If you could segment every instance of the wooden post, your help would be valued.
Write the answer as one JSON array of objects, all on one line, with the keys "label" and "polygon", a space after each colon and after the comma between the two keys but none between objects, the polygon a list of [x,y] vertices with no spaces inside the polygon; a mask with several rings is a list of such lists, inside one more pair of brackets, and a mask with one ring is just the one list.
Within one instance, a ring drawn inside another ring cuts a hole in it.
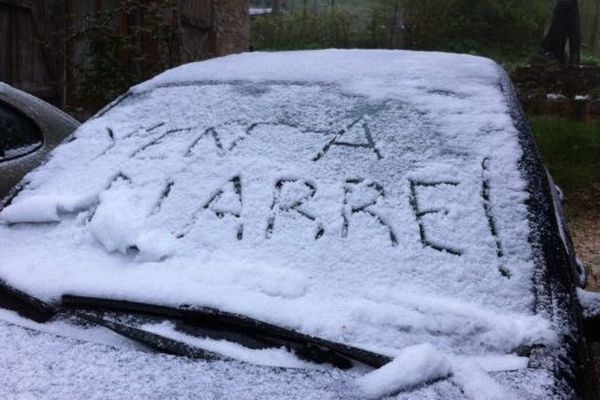
[{"label": "wooden post", "polygon": [[600,25],[600,0],[595,0],[595,8],[594,17],[592,23],[591,31],[590,36],[590,47],[593,52],[597,49],[597,43]]}]

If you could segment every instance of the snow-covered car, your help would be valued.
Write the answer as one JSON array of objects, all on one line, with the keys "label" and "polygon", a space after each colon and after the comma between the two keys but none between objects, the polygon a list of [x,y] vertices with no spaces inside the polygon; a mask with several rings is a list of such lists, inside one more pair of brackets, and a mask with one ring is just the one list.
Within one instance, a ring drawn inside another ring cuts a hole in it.
[{"label": "snow-covered car", "polygon": [[4,197],[23,177],[27,173],[40,164],[49,152],[80,125],[76,120],[49,104],[36,97],[14,88],[0,81],[0,197]]},{"label": "snow-covered car", "polygon": [[580,314],[575,292],[579,276],[560,218],[559,202],[538,153],[527,122],[504,70],[488,59],[465,55],[396,51],[329,50],[323,51],[242,54],[186,65],[168,71],[133,88],[79,128],[66,143],[56,148],[48,161],[25,177],[18,191],[0,210],[0,248],[1,310],[0,396],[61,398],[342,399],[387,397],[398,399],[572,399],[588,397],[587,350],[580,329]]}]

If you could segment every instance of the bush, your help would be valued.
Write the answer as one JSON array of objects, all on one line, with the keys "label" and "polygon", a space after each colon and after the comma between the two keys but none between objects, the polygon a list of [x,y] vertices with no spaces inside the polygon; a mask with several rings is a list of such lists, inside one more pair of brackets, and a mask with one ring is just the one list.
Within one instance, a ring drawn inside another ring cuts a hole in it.
[{"label": "bush", "polygon": [[545,24],[551,10],[548,0],[383,0],[361,1],[356,0],[340,3],[335,7],[320,7],[326,11],[316,15],[310,14],[306,9],[287,15],[258,17],[253,22],[253,42],[255,49],[295,49],[324,47],[400,48],[468,52],[493,56],[499,54],[530,55],[537,48],[543,37]]},{"label": "bush", "polygon": [[253,21],[252,30],[253,47],[257,49],[268,50],[303,49],[332,47],[341,48],[352,47],[354,40],[350,15],[343,10],[334,9],[326,13],[313,15],[303,12],[299,12],[287,15],[258,17]]},{"label": "bush", "polygon": [[[177,29],[170,18],[177,6],[173,0],[122,0],[116,7],[104,9],[85,16],[79,29],[68,38],[72,45],[81,52],[76,62],[75,69],[77,78],[76,87],[77,103],[87,109],[96,110],[125,91],[134,84],[147,79],[172,66],[177,59]],[[130,24],[125,33],[120,28],[123,21],[139,18],[140,22],[136,24]],[[72,15],[77,21],[82,16]]]}]

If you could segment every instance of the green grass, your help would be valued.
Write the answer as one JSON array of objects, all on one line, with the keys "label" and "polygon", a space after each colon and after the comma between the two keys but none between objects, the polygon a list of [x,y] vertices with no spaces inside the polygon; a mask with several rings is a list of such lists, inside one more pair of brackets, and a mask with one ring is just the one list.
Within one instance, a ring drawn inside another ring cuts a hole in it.
[{"label": "green grass", "polygon": [[553,117],[531,116],[530,121],[542,156],[558,185],[568,193],[574,193],[600,184],[600,123],[592,123],[576,122]]},{"label": "green grass", "polygon": [[595,53],[589,52],[585,52],[582,56],[582,63],[584,64],[598,66],[600,65],[600,53],[598,52],[593,52]]}]

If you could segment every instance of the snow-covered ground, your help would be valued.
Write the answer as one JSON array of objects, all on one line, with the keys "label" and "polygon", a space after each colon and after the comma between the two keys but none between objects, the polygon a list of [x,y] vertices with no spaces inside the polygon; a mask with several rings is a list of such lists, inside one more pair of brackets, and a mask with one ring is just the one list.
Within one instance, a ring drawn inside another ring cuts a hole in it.
[{"label": "snow-covered ground", "polygon": [[[532,282],[535,256],[528,244],[527,187],[518,165],[522,152],[499,82],[503,73],[495,63],[482,58],[434,53],[334,50],[296,53],[252,53],[181,66],[134,88],[129,96],[77,130],[73,140],[55,150],[47,164],[27,176],[25,189],[0,214],[0,278],[23,291],[52,303],[66,293],[168,305],[191,304],[218,308],[402,359],[410,347],[439,367],[414,373],[422,378],[391,384],[396,389],[448,375],[483,377],[475,382],[489,388],[498,383],[463,357],[515,357],[515,350],[539,344],[554,346],[557,337],[549,322],[534,313]],[[164,357],[164,362],[177,364],[179,379],[189,367],[196,379],[208,369],[210,378],[233,369],[224,364],[198,364]],[[111,353],[105,364],[117,363],[124,353]],[[4,326],[6,336],[18,329]],[[252,371],[239,380],[252,379]]]}]

